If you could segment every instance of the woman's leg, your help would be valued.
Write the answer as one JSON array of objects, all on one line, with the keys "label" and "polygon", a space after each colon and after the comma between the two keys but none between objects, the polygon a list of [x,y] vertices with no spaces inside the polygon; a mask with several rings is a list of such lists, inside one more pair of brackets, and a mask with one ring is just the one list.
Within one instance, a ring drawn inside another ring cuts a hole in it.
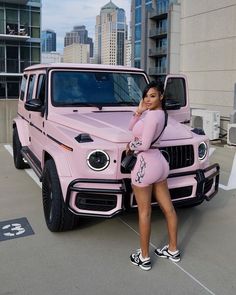
[{"label": "woman's leg", "polygon": [[165,216],[167,223],[168,232],[169,240],[169,251],[173,251],[177,250],[177,224],[178,222],[176,213],[172,203],[169,191],[166,180],[160,182],[153,185],[154,193],[157,201]]},{"label": "woman's leg", "polygon": [[152,185],[145,187],[140,187],[133,185],[133,189],[138,207],[139,222],[140,242],[140,246],[142,253],[143,258],[148,257],[149,257],[149,247],[151,228],[151,203],[152,189]]}]

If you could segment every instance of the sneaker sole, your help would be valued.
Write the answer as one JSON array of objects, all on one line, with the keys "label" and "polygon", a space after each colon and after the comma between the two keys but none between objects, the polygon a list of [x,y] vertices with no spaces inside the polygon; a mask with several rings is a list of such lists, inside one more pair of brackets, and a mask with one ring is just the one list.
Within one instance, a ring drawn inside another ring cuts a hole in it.
[{"label": "sneaker sole", "polygon": [[182,259],[179,258],[175,258],[177,259],[164,255],[162,255],[155,253],[157,252],[154,252],[156,256],[162,258],[169,259],[174,262],[178,262]]},{"label": "sneaker sole", "polygon": [[144,267],[141,265],[138,266],[143,270],[148,271],[151,269],[151,265],[150,267]]}]

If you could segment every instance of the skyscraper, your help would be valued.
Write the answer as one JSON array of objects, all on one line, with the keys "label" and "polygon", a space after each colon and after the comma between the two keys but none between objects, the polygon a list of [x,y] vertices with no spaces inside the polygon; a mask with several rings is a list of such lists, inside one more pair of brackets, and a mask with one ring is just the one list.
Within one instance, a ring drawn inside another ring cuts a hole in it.
[{"label": "skyscraper", "polygon": [[103,6],[100,11],[100,15],[98,15],[96,19],[95,36],[95,59],[97,63],[107,64],[114,65],[125,65],[125,42],[127,38],[127,31],[126,18],[124,9],[118,7],[111,1]]},{"label": "skyscraper", "polygon": [[136,67],[144,69],[147,73],[155,79],[163,80],[167,73],[179,73],[180,37],[180,7],[179,0],[132,0],[131,5],[131,27],[132,53],[133,51],[132,60],[132,65]]},{"label": "skyscraper", "polygon": [[90,57],[94,56],[93,55],[93,42],[92,38],[88,37],[88,31],[87,31],[85,26],[83,25],[79,26],[74,26],[72,31],[67,33],[64,39],[64,47],[66,47],[75,43],[84,44],[89,44],[90,52]]},{"label": "skyscraper", "polygon": [[52,30],[47,29],[42,31],[42,52],[49,52],[56,51],[56,33]]}]

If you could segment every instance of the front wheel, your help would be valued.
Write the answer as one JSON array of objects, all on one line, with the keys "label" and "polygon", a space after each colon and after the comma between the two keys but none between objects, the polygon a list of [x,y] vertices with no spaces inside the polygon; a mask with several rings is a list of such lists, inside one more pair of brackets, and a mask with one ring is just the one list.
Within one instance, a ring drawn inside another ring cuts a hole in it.
[{"label": "front wheel", "polygon": [[51,158],[45,164],[42,181],[42,193],[44,213],[46,223],[49,230],[53,232],[58,232],[63,231],[70,230],[74,228],[78,219],[78,217],[71,213],[65,205],[62,193],[59,179],[55,163]]}]

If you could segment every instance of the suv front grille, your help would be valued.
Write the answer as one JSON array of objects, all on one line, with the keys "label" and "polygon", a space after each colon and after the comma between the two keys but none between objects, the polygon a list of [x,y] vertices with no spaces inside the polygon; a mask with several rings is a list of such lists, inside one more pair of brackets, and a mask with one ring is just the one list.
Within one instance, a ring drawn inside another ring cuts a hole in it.
[{"label": "suv front grille", "polygon": [[176,146],[160,148],[160,150],[165,158],[169,162],[170,170],[178,169],[190,166],[194,164],[194,150],[192,145],[184,145],[180,146]]},{"label": "suv front grille", "polygon": [[[170,170],[178,169],[186,167],[188,167],[194,164],[194,150],[192,145],[184,145],[180,146],[162,147],[161,146],[160,150],[165,158],[169,162]],[[126,171],[121,165],[121,172],[124,173],[130,173],[130,171]],[[125,155],[125,150],[122,154],[122,157],[121,162]]]}]

